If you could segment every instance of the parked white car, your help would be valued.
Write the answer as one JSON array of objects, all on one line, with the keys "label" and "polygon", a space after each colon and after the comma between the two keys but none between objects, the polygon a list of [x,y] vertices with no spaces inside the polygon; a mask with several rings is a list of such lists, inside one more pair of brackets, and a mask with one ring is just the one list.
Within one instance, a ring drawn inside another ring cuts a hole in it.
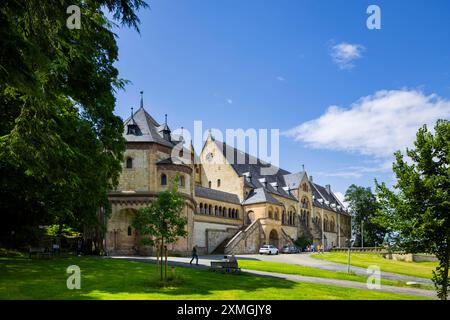
[{"label": "parked white car", "polygon": [[266,254],[270,255],[273,254],[278,255],[279,251],[275,246],[271,245],[264,245],[260,248],[259,253],[260,254]]}]

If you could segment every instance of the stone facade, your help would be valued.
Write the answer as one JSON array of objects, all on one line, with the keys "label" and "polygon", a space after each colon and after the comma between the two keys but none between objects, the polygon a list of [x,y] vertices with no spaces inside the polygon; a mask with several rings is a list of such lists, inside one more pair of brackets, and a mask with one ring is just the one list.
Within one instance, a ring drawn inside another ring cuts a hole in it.
[{"label": "stone facade", "polygon": [[[153,248],[141,246],[139,236],[132,226],[132,219],[139,208],[146,206],[162,191],[166,189],[172,179],[176,177],[183,177],[178,190],[186,199],[182,214],[189,220],[186,229],[188,236],[168,246],[169,252],[184,255],[190,254],[192,247],[197,246],[199,254],[224,253],[256,253],[263,244],[272,244],[280,248],[287,244],[292,244],[298,237],[303,236],[312,239],[315,244],[322,244],[327,248],[343,246],[350,233],[350,217],[343,206],[330,190],[314,183],[306,172],[290,173],[281,169],[276,176],[250,176],[257,175],[258,163],[245,166],[246,173],[234,165],[224,150],[246,154],[218,142],[210,135],[198,157],[200,163],[194,164],[184,161],[174,161],[173,152],[174,148],[184,144],[183,140],[172,137],[168,126],[158,124],[142,107],[124,122],[124,136],[127,142],[122,171],[117,189],[110,192],[110,199],[112,206],[112,214],[106,223],[105,243],[108,254],[154,254]],[[192,146],[180,155],[192,159],[196,156]]]}]

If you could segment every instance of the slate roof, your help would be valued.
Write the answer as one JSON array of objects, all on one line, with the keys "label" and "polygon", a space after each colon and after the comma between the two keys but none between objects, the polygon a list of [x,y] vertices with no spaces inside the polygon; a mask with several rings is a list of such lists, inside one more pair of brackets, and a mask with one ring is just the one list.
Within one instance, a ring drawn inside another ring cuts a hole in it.
[{"label": "slate roof", "polygon": [[284,175],[285,184],[291,189],[295,189],[299,188],[299,184],[300,182],[306,174],[305,170],[300,172],[291,174]]},{"label": "slate roof", "polygon": [[[313,197],[313,201],[315,206],[345,214],[348,214],[344,205],[337,198],[333,192],[329,193],[326,187],[324,187],[310,181],[310,186],[312,190]],[[319,199],[323,199],[323,202],[320,202]],[[338,206],[342,206],[339,210]]]},{"label": "slate roof", "polygon": [[[243,205],[265,202],[276,204],[282,204],[272,196],[277,195],[297,201],[299,200],[289,192],[289,190],[299,189],[300,181],[308,174],[304,171],[294,173],[278,168],[278,171],[272,175],[264,175],[261,169],[270,167],[270,164],[263,161],[242,151],[229,146],[222,141],[214,141],[234,170],[240,176],[245,176],[245,186],[253,189],[247,196],[242,203]],[[336,197],[333,192],[329,193],[326,188],[317,184],[310,182],[311,187],[314,198],[314,205],[318,207],[323,207],[327,209],[342,213],[347,214],[344,206]],[[317,199],[323,199],[322,203]],[[330,204],[335,204],[334,208]],[[340,205],[341,209],[336,208]],[[328,206],[325,201],[329,202]]]},{"label": "slate roof", "polygon": [[280,205],[282,205],[282,203],[276,199],[268,192],[263,188],[259,188],[252,190],[242,204],[244,205],[260,203],[270,203]]},{"label": "slate roof", "polygon": [[182,165],[190,167],[190,166],[183,161],[183,159],[176,157],[168,157],[168,158],[160,160],[155,163],[158,165],[170,164],[177,165]]},{"label": "slate roof", "polygon": [[220,201],[236,204],[240,205],[241,204],[239,199],[237,195],[232,193],[225,192],[209,188],[207,188],[199,186],[195,186],[195,195],[199,197],[215,200]]},{"label": "slate roof", "polygon": [[[239,176],[242,176],[250,172],[250,178],[246,178],[245,185],[253,189],[263,188],[267,191],[274,194],[296,200],[296,198],[291,194],[283,189],[286,185],[284,178],[284,176],[291,173],[281,168],[274,167],[279,170],[273,175],[263,175],[263,169],[271,166],[270,164],[263,161],[244,152],[229,146],[226,143],[218,141],[214,141],[232,167]],[[276,182],[277,188],[270,184]],[[265,183],[259,181],[265,177]]]},{"label": "slate roof", "polygon": [[[160,144],[165,146],[172,147],[181,141],[178,137],[172,136],[171,142],[163,138],[161,128],[164,128],[164,125],[160,125],[142,106],[135,113],[124,121],[124,129],[123,136],[127,142],[152,142]],[[127,134],[129,124],[135,124],[138,126],[139,130],[137,135],[131,134]]]}]

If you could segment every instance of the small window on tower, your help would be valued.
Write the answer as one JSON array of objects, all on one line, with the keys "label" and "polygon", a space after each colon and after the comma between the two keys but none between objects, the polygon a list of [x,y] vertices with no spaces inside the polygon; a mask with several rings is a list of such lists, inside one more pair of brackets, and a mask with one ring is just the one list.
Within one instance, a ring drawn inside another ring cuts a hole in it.
[{"label": "small window on tower", "polygon": [[212,184],[210,180],[208,183],[209,188],[211,188]]},{"label": "small window on tower", "polygon": [[127,127],[127,134],[130,135],[140,135],[140,131],[139,127],[135,124],[129,124]]},{"label": "small window on tower", "polygon": [[220,187],[221,183],[221,181],[219,178],[217,181],[217,187]]},{"label": "small window on tower", "polygon": [[131,226],[129,226],[127,232],[128,230],[128,236],[131,236],[132,234],[132,230]]},{"label": "small window on tower", "polygon": [[133,168],[133,159],[130,157],[129,156],[126,160],[126,168]]},{"label": "small window on tower", "polygon": [[161,177],[161,185],[167,185],[167,176],[164,174],[162,174]]},{"label": "small window on tower", "polygon": [[185,185],[185,178],[184,176],[180,176],[179,179],[179,185],[180,187],[184,187]]}]

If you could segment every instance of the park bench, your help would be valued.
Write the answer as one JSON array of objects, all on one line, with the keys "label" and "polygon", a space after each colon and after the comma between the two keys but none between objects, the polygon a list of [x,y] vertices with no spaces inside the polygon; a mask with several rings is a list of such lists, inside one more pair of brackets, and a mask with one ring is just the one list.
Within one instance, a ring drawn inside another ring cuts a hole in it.
[{"label": "park bench", "polygon": [[241,270],[238,265],[238,264],[237,260],[233,261],[211,261],[211,265],[210,270],[213,271],[227,272],[228,273],[240,272]]},{"label": "park bench", "polygon": [[39,247],[30,247],[29,250],[29,256],[31,259],[33,255],[37,257],[36,258],[44,257],[51,258],[52,254],[47,248]]}]

